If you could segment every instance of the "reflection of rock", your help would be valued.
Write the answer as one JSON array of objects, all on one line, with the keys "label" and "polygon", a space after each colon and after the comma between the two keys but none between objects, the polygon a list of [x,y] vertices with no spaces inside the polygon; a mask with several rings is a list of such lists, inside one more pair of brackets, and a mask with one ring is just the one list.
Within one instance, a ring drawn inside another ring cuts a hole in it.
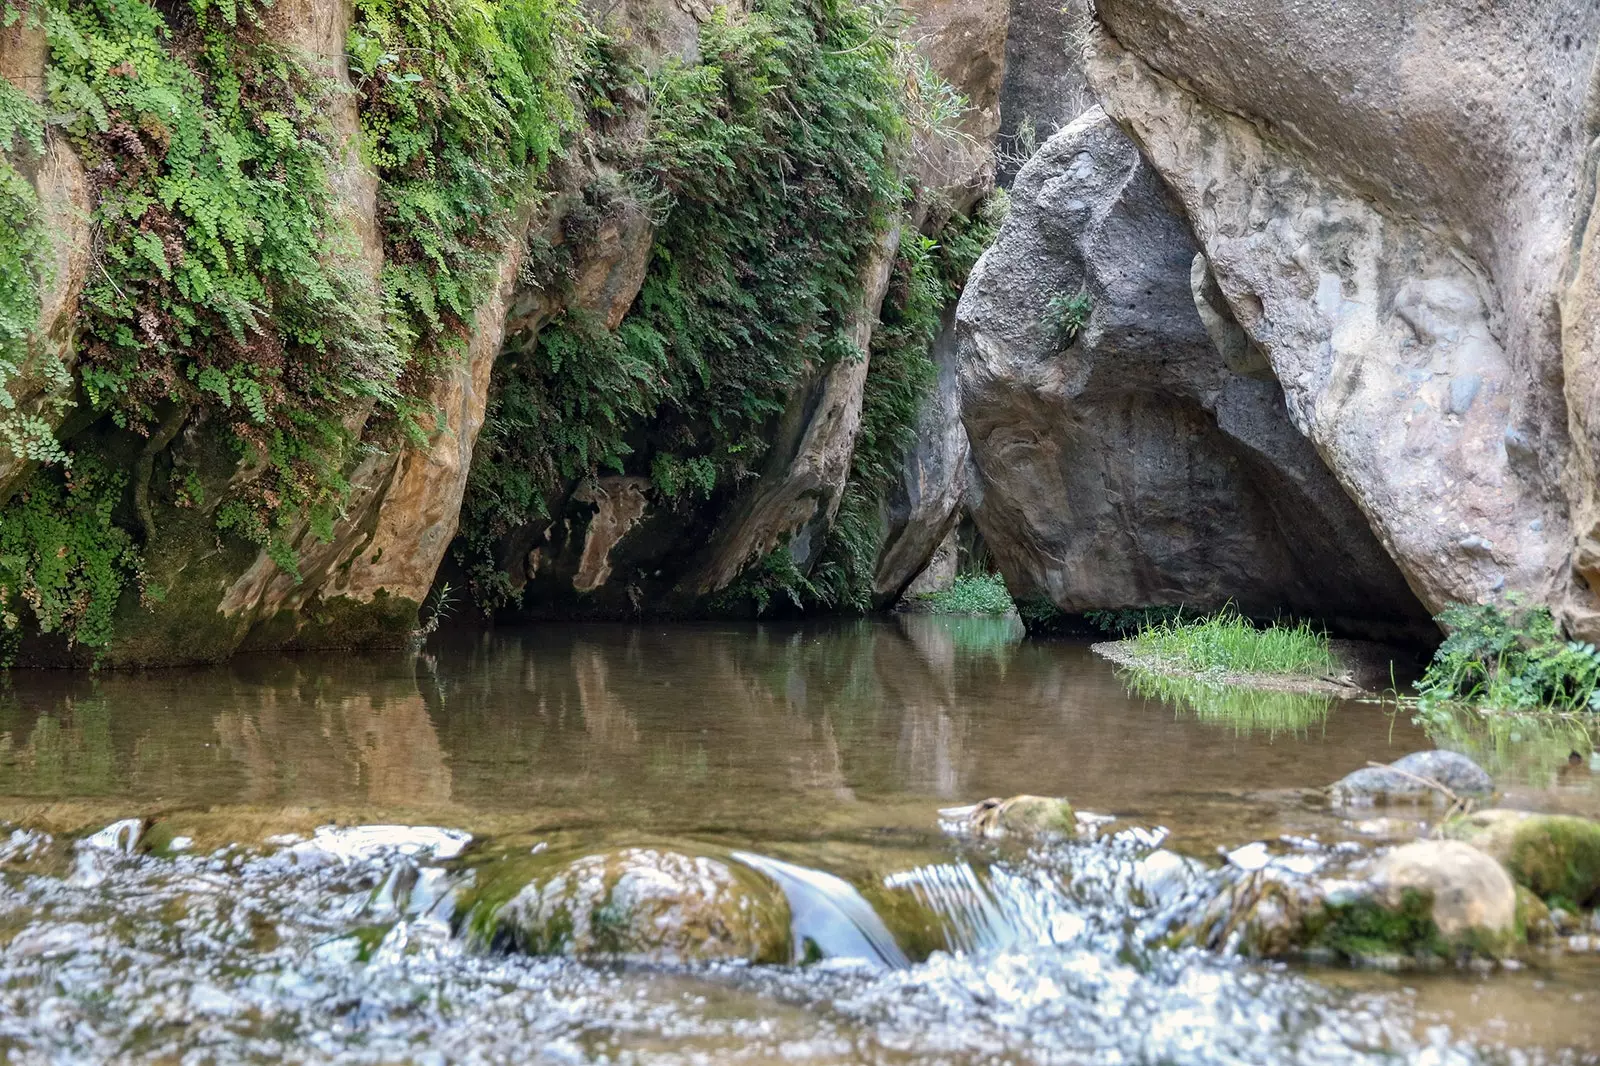
[{"label": "reflection of rock", "polygon": [[1600,902],[1600,822],[1582,818],[1492,808],[1453,820],[1445,827],[1449,836],[1469,843],[1504,864],[1516,881],[1543,899],[1590,907]]},{"label": "reflection of rock", "polygon": [[1385,767],[1366,767],[1353,772],[1330,787],[1330,798],[1336,805],[1355,806],[1398,800],[1434,800],[1442,802],[1457,796],[1485,796],[1493,791],[1493,781],[1485,771],[1466,756],[1450,751],[1437,750],[1412,753]]},{"label": "reflection of rock", "polygon": [[763,876],[714,858],[658,848],[638,847],[585,856],[563,866],[548,862],[499,909],[481,903],[469,919],[479,935],[535,955],[564,955],[587,958],[618,957],[655,962],[679,962],[738,959],[760,962],[786,962],[790,960],[789,913],[782,891]]}]

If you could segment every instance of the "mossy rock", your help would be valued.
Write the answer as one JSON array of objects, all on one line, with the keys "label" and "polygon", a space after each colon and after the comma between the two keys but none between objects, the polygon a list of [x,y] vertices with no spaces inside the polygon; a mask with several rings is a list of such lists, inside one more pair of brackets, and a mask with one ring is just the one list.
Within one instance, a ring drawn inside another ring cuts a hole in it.
[{"label": "mossy rock", "polygon": [[739,959],[779,964],[791,958],[789,909],[781,888],[753,870],[713,857],[660,847],[628,847],[565,860],[540,857],[488,870],[467,909],[470,936],[480,943],[536,955],[557,955],[593,959],[617,958],[662,963]]},{"label": "mossy rock", "polygon": [[1170,945],[1232,950],[1254,957],[1298,958],[1403,968],[1469,957],[1501,958],[1515,953],[1525,941],[1513,881],[1491,857],[1456,841],[1424,841],[1394,849],[1373,860],[1340,870],[1305,876],[1275,866],[1255,872],[1229,870],[1215,882],[1215,891],[1182,916],[1164,941]]},{"label": "mossy rock", "polygon": [[1540,814],[1494,808],[1453,819],[1446,827],[1447,836],[1468,842],[1501,862],[1517,882],[1545,900],[1583,907],[1591,907],[1600,902],[1600,822],[1572,816]]},{"label": "mossy rock", "polygon": [[1076,815],[1069,801],[1064,798],[1021,794],[1007,799],[989,798],[969,808],[955,808],[942,812],[958,831],[991,839],[1014,838],[1033,840],[1070,839],[1077,835]]}]

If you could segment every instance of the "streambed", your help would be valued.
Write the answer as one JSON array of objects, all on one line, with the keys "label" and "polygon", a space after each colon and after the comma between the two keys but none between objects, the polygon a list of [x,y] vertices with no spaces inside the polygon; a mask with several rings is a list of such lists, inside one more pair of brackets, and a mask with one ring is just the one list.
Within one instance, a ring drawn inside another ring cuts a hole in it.
[{"label": "streambed", "polygon": [[[0,813],[11,833],[0,854],[0,1044],[13,1062],[1170,1062],[1592,1062],[1600,1048],[1600,964],[1575,954],[1509,971],[1393,975],[1255,964],[1206,952],[1147,949],[1140,932],[1150,908],[1135,882],[1150,841],[1203,860],[1253,840],[1365,841],[1360,827],[1331,813],[1304,790],[1438,743],[1469,750],[1517,805],[1600,814],[1587,738],[1561,733],[1506,736],[1466,723],[1429,734],[1381,706],[1298,694],[1134,693],[1082,644],[1021,642],[1004,621],[911,616],[829,626],[546,627],[451,636],[423,654],[244,660],[214,669],[129,675],[16,674],[0,699]],[[486,951],[465,941],[450,899],[491,857],[546,849],[579,852],[663,843],[789,864],[855,887],[880,910],[901,958],[824,958],[809,965],[594,965]],[[940,831],[939,808],[1020,792],[1069,796],[1079,809],[1117,817],[1097,842],[1003,853]],[[923,937],[880,901],[890,885],[940,916],[944,939]],[[318,826],[431,826],[448,832],[330,837]],[[84,838],[124,818],[139,820],[123,832]]]}]

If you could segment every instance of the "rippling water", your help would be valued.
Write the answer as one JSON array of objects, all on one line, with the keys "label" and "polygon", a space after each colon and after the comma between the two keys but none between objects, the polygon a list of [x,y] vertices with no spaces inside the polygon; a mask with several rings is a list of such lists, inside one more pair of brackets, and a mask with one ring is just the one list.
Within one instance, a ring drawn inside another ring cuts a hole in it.
[{"label": "rippling water", "polygon": [[[1361,838],[1303,790],[1434,743],[1422,730],[1378,706],[1299,698],[1269,705],[1197,693],[1134,694],[1081,645],[1020,642],[1004,622],[911,617],[841,626],[546,627],[454,637],[421,656],[271,658],[207,670],[131,675],[16,675],[0,696],[0,818],[18,829],[0,851],[0,1046],[13,1062],[1233,1063],[1595,1061],[1600,970],[1580,959],[1510,973],[1407,975],[1298,970],[1146,947],[1140,926],[1151,906],[1141,862],[1154,843],[1214,863],[1216,848],[1276,837]],[[836,957],[798,967],[590,965],[479,952],[453,934],[452,894],[486,853],[681,841],[759,865],[819,899],[816,921],[869,922],[846,897],[880,909],[896,943],[861,949],[875,964]],[[1019,791],[1070,796],[1077,808],[1116,816],[1100,841],[1002,855],[939,832],[938,808]],[[1585,737],[1491,735],[1466,722],[1438,737],[1485,760],[1520,800],[1553,809],[1600,810]],[[437,826],[473,836],[444,834],[307,837],[327,823]],[[161,854],[127,849],[133,831],[82,838],[123,818],[142,819]],[[922,935],[895,915],[897,897],[940,917],[938,935]]]}]

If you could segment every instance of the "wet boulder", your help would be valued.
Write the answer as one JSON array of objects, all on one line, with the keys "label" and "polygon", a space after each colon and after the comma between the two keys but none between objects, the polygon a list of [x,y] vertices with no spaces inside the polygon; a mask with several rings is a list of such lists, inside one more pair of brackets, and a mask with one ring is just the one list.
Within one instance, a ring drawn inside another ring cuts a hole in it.
[{"label": "wet boulder", "polygon": [[1600,903],[1600,822],[1572,816],[1542,814],[1493,808],[1453,819],[1446,825],[1446,835],[1474,846],[1504,865],[1518,884],[1526,887],[1543,900],[1552,900],[1587,908]]},{"label": "wet boulder", "polygon": [[1522,943],[1516,888],[1508,873],[1491,857],[1457,841],[1423,841],[1396,848],[1377,857],[1352,860],[1332,854],[1279,857],[1252,871],[1230,864],[1193,888],[1182,903],[1170,909],[1163,942],[1173,946],[1198,946],[1256,957],[1293,958],[1402,967],[1471,956],[1501,957],[1513,953]]},{"label": "wet boulder", "polygon": [[1069,839],[1077,836],[1077,817],[1069,801],[1064,798],[1021,794],[1007,799],[991,798],[971,806],[945,809],[940,812],[942,825],[951,832],[990,839],[1017,838],[1029,840]]},{"label": "wet boulder", "polygon": [[[755,962],[788,962],[790,957],[790,916],[783,892],[774,882],[750,869],[712,857],[661,847],[632,847],[584,855],[570,861],[546,859],[516,873],[494,872],[468,913],[472,934],[481,941],[531,954],[673,963],[739,959]],[[511,894],[507,881],[525,875],[527,880]]]},{"label": "wet boulder", "polygon": [[1488,773],[1466,756],[1451,751],[1433,750],[1410,754],[1384,767],[1366,767],[1355,771],[1334,784],[1330,790],[1330,799],[1337,806],[1355,807],[1391,802],[1445,801],[1455,797],[1482,797],[1493,793],[1493,782]]}]

